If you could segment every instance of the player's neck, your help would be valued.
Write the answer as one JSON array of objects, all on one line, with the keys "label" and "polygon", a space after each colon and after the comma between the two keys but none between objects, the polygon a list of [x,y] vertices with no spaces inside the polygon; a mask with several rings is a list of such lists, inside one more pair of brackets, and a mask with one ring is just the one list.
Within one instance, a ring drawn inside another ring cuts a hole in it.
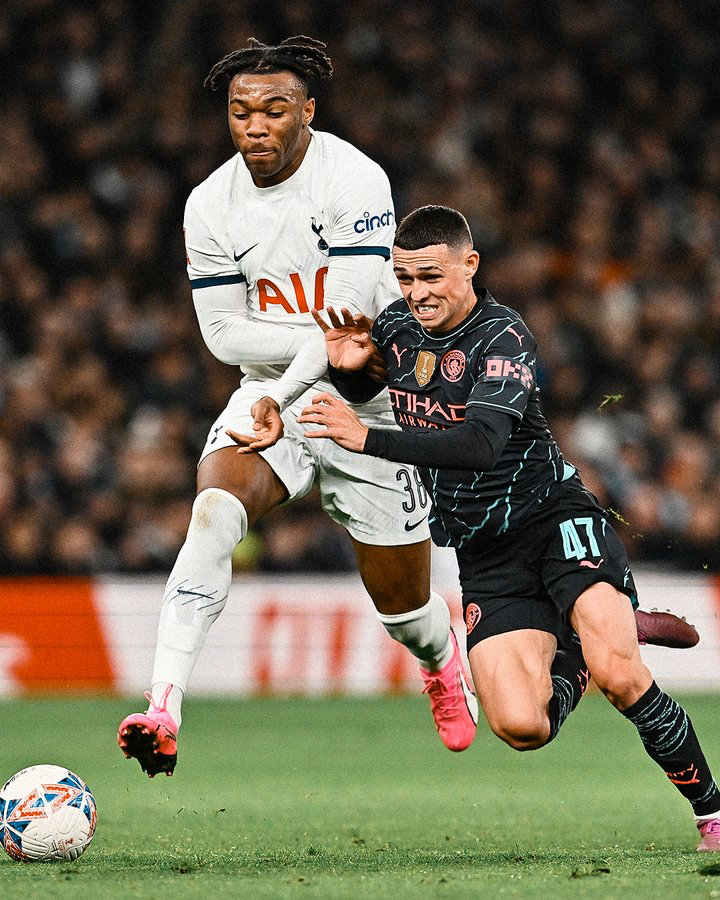
[{"label": "player's neck", "polygon": [[476,295],[471,291],[455,315],[451,318],[450,322],[443,326],[441,333],[449,332],[454,330],[464,323],[470,315],[478,302]]}]

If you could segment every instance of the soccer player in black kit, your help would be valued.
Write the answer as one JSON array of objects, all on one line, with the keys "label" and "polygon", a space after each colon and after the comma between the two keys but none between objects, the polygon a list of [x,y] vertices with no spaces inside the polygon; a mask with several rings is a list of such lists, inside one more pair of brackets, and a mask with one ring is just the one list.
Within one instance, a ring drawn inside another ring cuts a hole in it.
[{"label": "soccer player in black kit", "polygon": [[298,420],[324,429],[306,432],[309,437],[329,438],[349,450],[417,465],[432,502],[431,531],[436,544],[454,546],[458,558],[469,661],[478,698],[493,732],[516,750],[533,750],[550,742],[581,697],[591,676],[611,703],[637,728],[645,749],[692,805],[703,851],[720,851],[720,795],[686,711],[658,687],[640,656],[633,609],[638,603],[625,549],[604,512],[555,443],[541,411],[536,380],[536,341],[518,313],[497,303],[485,288],[476,295],[471,282],[480,262],[466,220],[457,210],[431,205],[414,211],[398,226],[392,260],[404,297],[384,309],[373,324],[360,317],[330,312],[332,327],[316,316],[325,333],[333,381],[348,401],[358,402],[378,391],[378,384],[361,371],[376,352],[384,359],[396,421],[403,431],[368,429],[346,404],[329,394],[319,394]]}]

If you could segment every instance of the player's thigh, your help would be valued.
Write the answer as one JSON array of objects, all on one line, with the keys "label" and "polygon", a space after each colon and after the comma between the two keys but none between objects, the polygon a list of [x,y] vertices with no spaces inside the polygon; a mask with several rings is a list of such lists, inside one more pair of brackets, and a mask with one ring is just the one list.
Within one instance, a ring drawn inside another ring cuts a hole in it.
[{"label": "player's thigh", "polygon": [[635,620],[632,608],[626,595],[611,584],[598,582],[585,589],[570,609],[568,620],[581,639],[584,657],[591,675],[598,686],[613,704],[622,709],[629,707],[647,690],[652,682],[652,676],[642,660],[638,645]]},{"label": "player's thigh", "polygon": [[234,494],[243,504],[248,516],[248,523],[252,525],[263,515],[272,508],[287,499],[287,490],[268,463],[258,454],[237,454],[237,448],[227,448],[217,450],[202,459],[198,466],[197,477],[197,493],[210,487],[220,488]]},{"label": "player's thigh", "polygon": [[560,615],[544,589],[537,566],[529,564],[524,555],[527,537],[511,534],[494,540],[478,541],[457,551],[460,581],[463,594],[463,612],[466,625],[466,645],[477,694],[490,725],[496,734],[519,748],[538,745],[547,739],[547,704],[552,692],[550,670],[562,624]]},{"label": "player's thigh", "polygon": [[365,587],[379,612],[386,615],[394,615],[414,610],[427,603],[430,595],[430,539],[416,543],[390,546],[365,544],[352,537],[358,568]]},{"label": "player's thigh", "polygon": [[495,733],[504,738],[537,735],[547,724],[547,706],[552,694],[551,667],[557,645],[555,636],[549,632],[533,629],[520,629],[490,636],[472,646],[468,656],[476,693],[490,726]]}]

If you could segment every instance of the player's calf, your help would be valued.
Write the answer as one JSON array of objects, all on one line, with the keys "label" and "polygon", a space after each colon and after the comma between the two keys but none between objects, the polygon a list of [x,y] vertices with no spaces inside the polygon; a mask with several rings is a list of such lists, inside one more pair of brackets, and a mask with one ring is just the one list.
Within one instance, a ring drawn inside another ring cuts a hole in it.
[{"label": "player's calf", "polygon": [[690,718],[682,707],[653,682],[648,690],[630,707],[623,710],[623,715],[636,726],[646,753],[663,769],[667,778],[691,805],[702,840],[697,849],[701,851],[720,851],[720,793],[712,775]]},{"label": "player's calf", "polygon": [[551,677],[553,692],[548,705],[548,714],[550,729],[548,742],[555,738],[564,722],[582,698],[588,686],[590,675],[583,654],[579,638],[573,630],[567,628],[558,640],[558,648],[551,669]]}]

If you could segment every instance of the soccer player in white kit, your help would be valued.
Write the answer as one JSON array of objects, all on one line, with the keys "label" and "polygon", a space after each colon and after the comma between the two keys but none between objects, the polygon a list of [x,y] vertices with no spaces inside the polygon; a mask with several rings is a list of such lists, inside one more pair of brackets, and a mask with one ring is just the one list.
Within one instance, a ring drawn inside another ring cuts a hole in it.
[{"label": "soccer player in white kit", "polygon": [[[231,585],[231,555],[251,525],[274,506],[306,495],[317,482],[325,511],[349,531],[362,580],[388,633],[417,656],[439,736],[450,750],[464,750],[476,734],[477,700],[469,689],[445,601],[430,589],[430,544],[427,523],[427,498],[412,468],[351,453],[330,442],[308,442],[295,419],[310,401],[307,389],[334,390],[325,377],[327,362],[324,340],[310,313],[332,303],[371,318],[400,295],[390,261],[395,222],[389,182],[381,168],[349,143],[310,128],[316,102],[307,93],[310,78],[330,76],[333,68],[322,43],[300,35],[271,47],[254,39],[217,63],[205,81],[210,87],[227,86],[229,129],[238,152],[190,193],[185,216],[187,267],[200,329],[207,346],[222,362],[242,366],[242,382],[210,431],[198,468],[197,492],[186,539],[168,580],[161,610],[148,711],[129,716],[119,726],[118,741],[126,756],[137,758],[147,775],[174,772],[182,698],[209,628],[223,610]],[[375,427],[395,427],[386,389],[376,400],[355,407],[364,422]],[[255,432],[249,447],[239,451],[233,435]]]}]

